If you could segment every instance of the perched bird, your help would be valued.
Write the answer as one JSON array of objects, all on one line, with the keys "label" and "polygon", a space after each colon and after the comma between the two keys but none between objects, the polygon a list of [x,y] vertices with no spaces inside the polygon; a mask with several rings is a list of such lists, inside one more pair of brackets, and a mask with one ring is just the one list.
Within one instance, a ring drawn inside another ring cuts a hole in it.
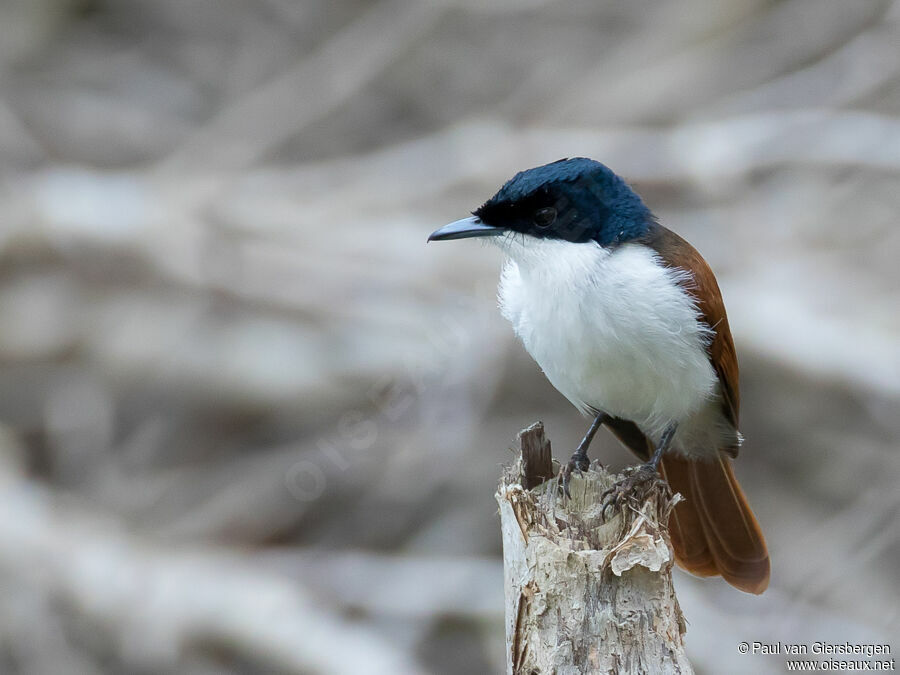
[{"label": "perched bird", "polygon": [[452,223],[432,233],[428,241],[488,236],[507,254],[498,289],[502,312],[555,388],[593,422],[563,472],[588,468],[587,449],[601,424],[645,462],[618,492],[661,473],[673,489],[686,498],[674,508],[669,527],[678,565],[699,576],[720,576],[743,592],[762,593],[769,583],[769,558],[764,537],[731,468],[743,438],[739,432],[738,362],[723,302],[715,277],[706,262],[689,243],[660,224],[639,196],[607,166],[587,158],[571,158],[520,172],[469,217]]}]

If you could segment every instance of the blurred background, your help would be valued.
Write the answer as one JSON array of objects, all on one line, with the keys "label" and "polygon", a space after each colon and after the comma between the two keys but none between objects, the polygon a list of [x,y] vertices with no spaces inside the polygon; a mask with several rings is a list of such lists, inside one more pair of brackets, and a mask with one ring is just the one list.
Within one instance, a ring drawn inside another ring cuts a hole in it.
[{"label": "blurred background", "polygon": [[[0,674],[13,675],[388,673],[500,673],[504,667],[501,551],[494,488],[518,429],[543,418],[558,457],[568,456],[587,424],[545,380],[495,309],[500,252],[475,242],[424,245],[431,230],[474,209],[516,171],[567,156],[592,156],[628,178],[665,223],[691,241],[712,264],[722,287],[741,359],[745,445],[736,468],[769,539],[773,564],[771,589],[759,599],[676,571],[689,655],[699,673],[783,672],[784,658],[740,655],[739,641],[884,643],[900,634],[900,343],[900,3],[883,0],[635,0],[627,2],[572,0],[1,0],[0,16]],[[617,469],[634,461],[603,431],[592,453]]]}]

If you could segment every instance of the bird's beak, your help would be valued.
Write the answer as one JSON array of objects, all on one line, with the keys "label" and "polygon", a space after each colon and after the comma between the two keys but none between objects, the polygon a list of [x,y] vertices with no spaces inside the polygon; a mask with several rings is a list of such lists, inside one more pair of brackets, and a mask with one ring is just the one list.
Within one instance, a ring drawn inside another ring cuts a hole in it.
[{"label": "bird's beak", "polygon": [[428,237],[428,241],[447,240],[476,237],[495,236],[505,233],[504,228],[495,227],[485,224],[476,216],[466,218],[455,221],[435,231]]}]

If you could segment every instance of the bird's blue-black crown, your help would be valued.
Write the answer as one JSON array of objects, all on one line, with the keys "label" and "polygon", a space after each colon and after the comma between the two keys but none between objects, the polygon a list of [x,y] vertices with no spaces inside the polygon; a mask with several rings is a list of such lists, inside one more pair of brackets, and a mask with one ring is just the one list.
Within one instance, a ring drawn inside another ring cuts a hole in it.
[{"label": "bird's blue-black crown", "polygon": [[561,160],[518,173],[474,213],[485,223],[542,238],[555,238],[575,242],[595,241],[605,246],[630,241],[644,236],[653,224],[653,216],[641,199],[622,179],[602,163],[586,158],[570,158]]}]

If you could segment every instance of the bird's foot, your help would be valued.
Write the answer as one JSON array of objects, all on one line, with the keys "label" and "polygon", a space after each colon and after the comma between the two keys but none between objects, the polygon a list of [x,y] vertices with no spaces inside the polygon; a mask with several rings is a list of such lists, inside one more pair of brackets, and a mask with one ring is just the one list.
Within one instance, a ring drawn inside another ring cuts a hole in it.
[{"label": "bird's foot", "polygon": [[639,506],[652,488],[665,482],[658,472],[657,464],[651,461],[632,468],[628,470],[626,476],[615,483],[601,495],[601,512],[604,520],[613,515],[622,508],[624,504],[628,503]]},{"label": "bird's foot", "polygon": [[590,461],[585,451],[577,450],[573,454],[568,462],[561,470],[561,484],[566,497],[571,498],[569,490],[569,485],[572,473],[577,471],[580,474],[589,469],[590,465]]}]

